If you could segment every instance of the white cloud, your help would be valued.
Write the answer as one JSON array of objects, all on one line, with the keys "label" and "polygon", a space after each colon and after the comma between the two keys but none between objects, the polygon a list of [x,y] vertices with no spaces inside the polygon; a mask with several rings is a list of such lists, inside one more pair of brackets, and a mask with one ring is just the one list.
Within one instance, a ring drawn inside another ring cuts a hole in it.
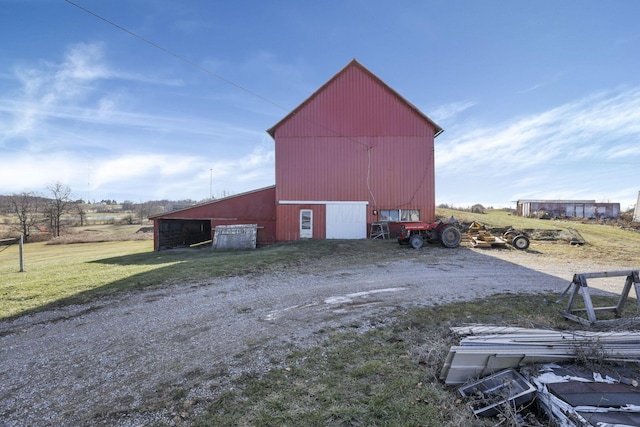
[{"label": "white cloud", "polygon": [[[617,157],[620,152],[635,153],[640,134],[640,87],[618,92],[602,92],[539,114],[526,117],[494,127],[459,130],[451,129],[448,136],[437,140],[443,148],[438,150],[436,158],[438,170],[470,170],[468,161],[463,162],[459,159],[491,159],[495,162],[514,164],[517,160],[522,168],[531,168],[549,161],[574,162],[587,161],[608,161]],[[496,166],[491,172],[499,173],[504,169]]]},{"label": "white cloud", "polygon": [[459,129],[449,125],[448,131],[436,140],[436,178],[438,203],[465,200],[475,203],[515,206],[514,201],[520,199],[605,199],[620,203],[624,207],[632,204],[640,187],[634,189],[632,185],[637,185],[637,169],[640,165],[640,88],[628,88],[597,93],[537,114],[519,118],[494,126]]},{"label": "white cloud", "polygon": [[[146,123],[148,127],[157,126],[157,118],[151,118],[122,110],[121,101],[127,98],[120,89],[111,87],[105,91],[103,84],[120,80],[147,84],[173,86],[181,86],[185,83],[180,79],[163,79],[152,76],[118,72],[110,68],[105,58],[105,46],[100,43],[80,43],[70,46],[60,63],[48,61],[42,62],[36,67],[19,67],[14,69],[14,78],[20,84],[20,89],[0,100],[0,112],[8,117],[0,122],[0,144],[5,143],[12,138],[25,138],[29,141],[36,140],[43,135],[42,129],[51,129],[53,119],[63,119],[84,122],[126,125]],[[169,119],[160,122],[168,123]]]},{"label": "white cloud", "polygon": [[450,120],[458,115],[463,112],[477,105],[474,101],[459,101],[439,106],[433,111],[426,114],[432,119],[439,123],[443,123]]}]

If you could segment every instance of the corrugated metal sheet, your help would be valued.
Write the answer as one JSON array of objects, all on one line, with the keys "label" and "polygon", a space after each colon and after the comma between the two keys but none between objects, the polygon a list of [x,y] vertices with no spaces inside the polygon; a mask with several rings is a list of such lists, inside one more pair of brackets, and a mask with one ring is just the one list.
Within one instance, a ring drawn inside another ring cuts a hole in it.
[{"label": "corrugated metal sheet", "polygon": [[[367,201],[369,205],[367,222],[375,222],[379,219],[372,213],[374,209],[419,209],[423,220],[430,221],[434,219],[435,211],[434,137],[439,127],[357,62],[352,62],[294,111],[269,131],[276,140],[276,200],[339,201]],[[278,222],[287,222],[278,212]],[[298,224],[290,223],[291,229]],[[290,233],[279,232],[278,236]]]},{"label": "corrugated metal sheet", "polygon": [[357,136],[410,136],[433,137],[435,132],[442,129],[369,71],[356,62],[352,62],[314,94],[291,114],[268,131],[277,139],[291,137],[304,137],[339,136],[352,137],[357,140]]},{"label": "corrugated metal sheet", "polygon": [[[435,137],[444,130],[364,66],[354,59],[300,105],[269,130],[269,134],[276,139],[276,133],[280,136],[312,136],[359,135],[377,136],[392,135],[398,136],[409,135],[423,135],[424,123],[428,123],[428,127],[434,130]],[[294,116],[303,120],[301,123],[291,120]]]}]

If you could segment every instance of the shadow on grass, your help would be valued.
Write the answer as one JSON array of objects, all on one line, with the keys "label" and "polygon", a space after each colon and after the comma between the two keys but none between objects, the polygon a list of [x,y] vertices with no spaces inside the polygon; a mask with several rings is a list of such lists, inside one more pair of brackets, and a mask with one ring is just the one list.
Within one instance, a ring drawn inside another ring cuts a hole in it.
[{"label": "shadow on grass", "polygon": [[211,249],[199,248],[201,249],[175,249],[158,252],[149,252],[134,254],[105,258],[89,262],[95,264],[105,264],[125,266],[134,265],[161,265],[171,263],[190,261],[206,257],[213,258],[215,254]]}]

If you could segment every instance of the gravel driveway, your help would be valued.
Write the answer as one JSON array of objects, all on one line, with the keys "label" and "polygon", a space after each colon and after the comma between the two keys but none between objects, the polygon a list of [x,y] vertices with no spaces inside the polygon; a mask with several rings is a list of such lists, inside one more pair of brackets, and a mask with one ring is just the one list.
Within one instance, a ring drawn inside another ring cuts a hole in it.
[{"label": "gravel driveway", "polygon": [[365,328],[388,318],[387,314],[399,307],[424,306],[488,296],[497,293],[541,292],[556,294],[565,289],[574,272],[589,271],[593,268],[548,259],[534,251],[450,249],[430,247],[407,259],[337,270],[327,266],[316,266],[305,271],[219,279],[204,283],[190,283],[120,295],[111,299],[39,313],[0,323],[0,426],[139,425],[152,422],[170,422],[181,415],[164,403],[177,400],[198,402],[214,397],[236,376],[247,371],[265,371],[292,348],[317,344],[326,330],[357,327]]}]

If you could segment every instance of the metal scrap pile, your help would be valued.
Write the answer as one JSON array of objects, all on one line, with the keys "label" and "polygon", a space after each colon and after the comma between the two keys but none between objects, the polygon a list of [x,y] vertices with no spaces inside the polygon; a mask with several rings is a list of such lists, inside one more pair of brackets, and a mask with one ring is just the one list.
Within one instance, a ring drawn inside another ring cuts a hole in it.
[{"label": "metal scrap pile", "polygon": [[[476,397],[479,390],[487,400],[485,406],[478,405],[478,401],[472,402],[475,414],[491,416],[506,409],[517,412],[520,406],[532,400],[562,427],[613,426],[640,426],[640,391],[637,387],[640,377],[640,370],[628,367],[640,364],[640,333],[621,332],[559,331],[554,330],[478,325],[452,328],[453,332],[461,336],[460,345],[451,347],[439,378],[449,385],[462,385],[460,391],[464,397]],[[597,365],[603,372],[577,367],[573,364],[581,350],[580,357]],[[507,390],[507,395],[498,395],[499,399],[491,400],[491,394]]]}]

